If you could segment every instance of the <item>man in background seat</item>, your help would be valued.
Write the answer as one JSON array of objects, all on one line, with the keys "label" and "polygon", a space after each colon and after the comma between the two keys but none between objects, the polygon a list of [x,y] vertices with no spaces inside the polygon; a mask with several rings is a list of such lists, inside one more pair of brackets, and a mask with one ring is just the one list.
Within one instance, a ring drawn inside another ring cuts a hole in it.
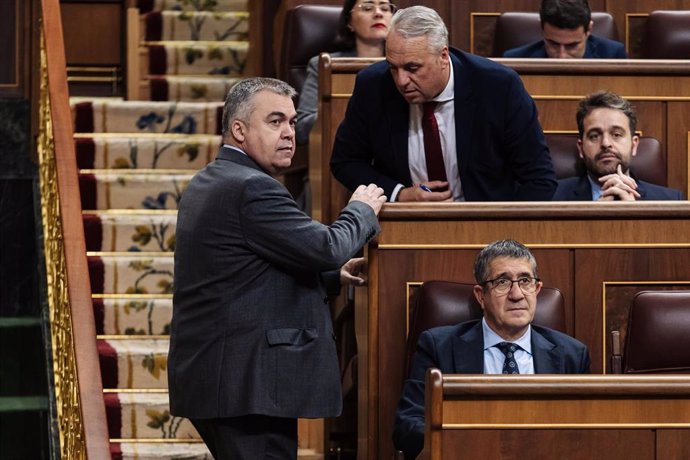
[{"label": "man in background seat", "polygon": [[580,102],[576,116],[579,134],[577,143],[579,154],[585,165],[585,173],[579,176],[559,180],[558,188],[553,198],[554,201],[607,201],[620,200],[624,201],[647,200],[683,200],[683,193],[677,190],[634,179],[629,168],[633,158],[637,153],[639,138],[636,134],[637,119],[633,106],[627,100],[612,92],[600,91],[587,96]]},{"label": "man in background seat", "polygon": [[628,57],[622,43],[602,37],[591,35],[593,23],[591,16],[591,11],[587,0],[543,0],[540,9],[540,17],[543,35],[543,40],[508,50],[504,53],[504,57],[517,58],[600,58],[607,59]]},{"label": "man in background seat", "polygon": [[500,240],[490,244],[480,251],[475,261],[474,273],[477,284],[474,288],[474,294],[484,313],[484,318],[450,326],[436,327],[423,332],[419,337],[409,376],[405,383],[396,414],[393,438],[396,449],[403,451],[406,459],[414,459],[421,452],[424,442],[424,398],[426,369],[438,367],[443,373],[456,374],[583,374],[590,372],[590,359],[587,347],[575,339],[555,330],[531,324],[536,310],[537,296],[543,284],[538,277],[536,260],[527,247],[514,240]]}]

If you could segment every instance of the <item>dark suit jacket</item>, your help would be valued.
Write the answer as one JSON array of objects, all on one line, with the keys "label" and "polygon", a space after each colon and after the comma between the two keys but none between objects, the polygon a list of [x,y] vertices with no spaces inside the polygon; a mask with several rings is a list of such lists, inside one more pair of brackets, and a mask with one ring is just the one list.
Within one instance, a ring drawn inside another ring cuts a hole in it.
[{"label": "dark suit jacket", "polygon": [[[592,201],[592,192],[590,183],[586,175],[582,175],[558,180],[558,187],[553,197],[553,201]],[[638,187],[637,191],[641,194],[640,200],[684,200],[683,195],[681,191],[674,189],[660,186],[639,180],[636,180]]]},{"label": "dark suit jacket", "polygon": [[[537,116],[536,106],[514,71],[487,59],[451,49],[451,59],[454,71],[456,140],[459,172],[465,199],[471,201],[550,200],[556,186],[555,175],[550,155]],[[378,62],[359,72],[344,120],[337,131],[331,161],[331,169],[335,177],[351,191],[361,184],[375,183],[382,187],[389,199],[397,184],[412,185],[408,157],[409,105],[396,88],[386,62]]]},{"label": "dark suit jacket", "polygon": [[320,224],[301,212],[284,186],[259,168],[253,160],[238,150],[222,148],[217,158],[195,176],[184,193],[179,206],[176,235],[173,312],[168,370],[170,404],[172,414],[193,418],[215,418],[257,414],[280,417],[330,417],[341,412],[340,376],[326,289],[322,272],[338,269],[380,230],[375,214],[368,205],[358,202],[349,203],[330,227]]},{"label": "dark suit jacket", "polygon": [[[473,320],[458,325],[433,328],[423,332],[420,336],[408,378],[404,384],[403,393],[398,405],[393,436],[396,449],[404,451],[406,459],[414,459],[422,451],[424,440],[424,406],[425,376],[427,368],[438,368],[442,373],[459,374],[482,374],[484,370],[484,350],[483,333],[481,320]],[[537,374],[585,374],[590,372],[590,359],[587,347],[572,337],[548,328],[532,325],[531,341],[534,367]]]},{"label": "dark suit jacket", "polygon": [[[601,37],[590,35],[587,40],[584,58],[614,59],[615,58],[625,59],[627,56],[624,45],[620,42]],[[508,50],[504,53],[503,57],[516,58],[547,58],[544,41],[540,39],[539,41],[526,45]]]}]

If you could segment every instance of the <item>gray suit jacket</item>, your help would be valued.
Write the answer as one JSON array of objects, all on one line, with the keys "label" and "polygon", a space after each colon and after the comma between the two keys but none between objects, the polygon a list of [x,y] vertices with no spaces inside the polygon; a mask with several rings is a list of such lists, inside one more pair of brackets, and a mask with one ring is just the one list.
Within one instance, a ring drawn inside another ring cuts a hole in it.
[{"label": "gray suit jacket", "polygon": [[[330,227],[314,221],[301,211],[283,185],[263,171],[253,160],[236,149],[222,148],[217,158],[195,176],[184,193],[179,206],[176,235],[174,294],[168,372],[171,412],[176,415],[194,418],[214,418],[258,414],[280,417],[330,417],[341,412],[340,375],[323,272],[337,270],[380,230],[373,209],[361,202],[349,203]],[[337,271],[331,273],[333,281],[337,279]]]},{"label": "gray suit jacket", "polygon": [[[396,448],[403,451],[406,459],[414,459],[422,451],[424,440],[424,404],[425,376],[427,368],[439,368],[443,373],[458,374],[482,374],[484,367],[483,351],[484,347],[481,320],[473,320],[453,326],[446,326],[429,329],[420,335],[409,376],[405,383],[402,396],[397,409],[393,438]],[[534,367],[537,374],[584,374],[590,372],[590,359],[587,347],[576,339],[554,330],[532,324],[531,341]]]},{"label": "gray suit jacket", "polygon": [[[309,140],[309,135],[312,128],[316,121],[318,113],[318,69],[319,55],[310,58],[307,67],[307,74],[302,87],[299,93],[299,101],[297,109],[296,128],[296,138],[299,145],[307,144]],[[330,53],[331,57],[337,58],[346,57],[357,57],[356,50],[338,51]]]}]

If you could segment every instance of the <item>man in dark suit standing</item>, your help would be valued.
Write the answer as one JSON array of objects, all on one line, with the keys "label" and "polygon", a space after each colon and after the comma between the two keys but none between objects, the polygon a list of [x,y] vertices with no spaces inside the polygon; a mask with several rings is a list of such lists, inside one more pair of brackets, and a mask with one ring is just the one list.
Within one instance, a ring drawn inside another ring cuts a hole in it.
[{"label": "man in dark suit standing", "polygon": [[634,179],[630,169],[632,159],[637,153],[639,138],[636,134],[637,119],[633,106],[627,100],[612,92],[600,91],[587,96],[580,102],[576,116],[579,134],[577,144],[580,158],[584,161],[585,171],[582,175],[559,180],[557,190],[552,200],[557,201],[607,201],[620,200],[624,201],[647,200],[683,200],[683,195],[681,191]]},{"label": "man in dark suit standing", "polygon": [[590,360],[587,347],[573,338],[554,330],[530,324],[534,318],[538,294],[543,284],[538,277],[536,260],[527,247],[513,240],[501,240],[490,244],[480,251],[475,261],[474,273],[477,283],[474,287],[474,295],[484,311],[483,319],[450,326],[433,328],[423,332],[418,341],[409,376],[404,385],[403,393],[398,405],[393,436],[395,447],[404,453],[406,459],[415,459],[422,449],[424,444],[424,409],[425,375],[428,368],[439,368],[443,373],[458,374],[576,374],[590,373]]},{"label": "man in dark suit standing", "polygon": [[380,230],[376,217],[385,199],[382,190],[374,185],[359,187],[336,221],[329,226],[318,223],[299,210],[289,192],[273,177],[290,166],[295,149],[295,91],[287,84],[275,79],[255,78],[241,81],[228,92],[223,114],[223,145],[215,161],[200,171],[185,190],[179,207],[176,236],[174,297],[168,372],[171,413],[190,418],[216,459],[295,459],[297,454],[297,417],[319,418],[337,416],[341,410],[340,377],[327,294],[336,292],[342,282],[361,284],[362,259],[349,259]]},{"label": "man in dark suit standing", "polygon": [[508,50],[504,53],[504,57],[515,58],[588,58],[611,59],[620,58],[625,59],[627,55],[623,44],[617,41],[595,36],[591,34],[593,23],[591,16],[591,11],[587,0],[543,0],[540,9],[540,18],[543,36],[543,40]]},{"label": "man in dark suit standing", "polygon": [[550,200],[556,186],[554,170],[534,103],[515,72],[490,60],[449,48],[447,27],[435,11],[422,5],[400,10],[394,15],[386,42],[386,61],[374,64],[359,72],[345,117],[336,134],[330,167],[335,177],[351,191],[361,183],[377,183],[392,201],[475,201]]}]

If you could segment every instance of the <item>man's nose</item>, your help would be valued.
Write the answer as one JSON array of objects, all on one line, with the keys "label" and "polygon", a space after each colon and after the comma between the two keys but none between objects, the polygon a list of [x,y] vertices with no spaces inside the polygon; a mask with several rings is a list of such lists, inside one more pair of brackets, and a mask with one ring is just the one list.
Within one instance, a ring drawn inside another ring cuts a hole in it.
[{"label": "man's nose", "polygon": [[517,299],[515,300],[521,299],[525,296],[522,290],[519,286],[517,282],[511,283],[511,287],[508,293],[508,297],[512,299]]},{"label": "man's nose", "polygon": [[409,77],[406,71],[398,71],[395,77],[396,82],[399,87],[403,87],[407,85],[409,82]]},{"label": "man's nose", "polygon": [[557,58],[561,58],[561,59],[570,57],[568,53],[567,52],[566,48],[564,45],[560,45],[558,48],[557,54]]}]

